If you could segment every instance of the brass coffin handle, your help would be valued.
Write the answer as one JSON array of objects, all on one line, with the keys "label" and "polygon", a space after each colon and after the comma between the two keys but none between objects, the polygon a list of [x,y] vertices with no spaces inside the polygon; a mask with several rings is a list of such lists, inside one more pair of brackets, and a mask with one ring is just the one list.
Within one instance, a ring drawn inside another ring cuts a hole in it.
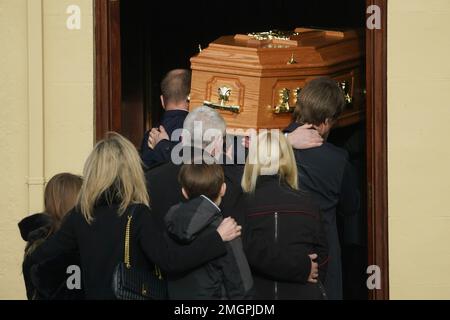
[{"label": "brass coffin handle", "polygon": [[219,110],[228,111],[234,113],[240,113],[241,109],[240,106],[236,105],[224,105],[213,103],[208,101],[204,101],[204,106],[210,107],[210,108]]},{"label": "brass coffin handle", "polygon": [[346,80],[344,81],[339,82],[339,85],[342,90],[344,94],[345,100],[347,104],[347,105],[351,105],[353,102],[353,98],[351,94],[350,93],[350,85],[349,81]]},{"label": "brass coffin handle", "polygon": [[290,98],[291,90],[287,88],[284,88],[279,91],[279,101],[278,105],[273,108],[273,113],[276,114],[280,114],[291,113],[293,112],[295,108],[290,106],[289,102]]},{"label": "brass coffin handle", "polygon": [[215,103],[208,101],[204,101],[204,105],[214,109],[228,111],[234,113],[240,113],[241,109],[240,106],[236,105],[227,105],[228,101],[230,100],[232,89],[228,87],[224,86],[218,88],[219,103]]}]

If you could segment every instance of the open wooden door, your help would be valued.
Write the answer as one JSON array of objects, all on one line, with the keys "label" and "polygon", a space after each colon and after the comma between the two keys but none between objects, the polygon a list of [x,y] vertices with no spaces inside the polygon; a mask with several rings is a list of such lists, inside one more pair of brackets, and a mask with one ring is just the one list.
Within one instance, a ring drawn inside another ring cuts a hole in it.
[{"label": "open wooden door", "polygon": [[[144,45],[145,31],[140,22],[145,19],[144,14],[136,10],[129,12],[131,6],[126,6],[119,0],[95,0],[95,38],[96,60],[96,140],[102,139],[107,131],[116,131],[127,137],[139,148],[146,126],[147,115],[145,111],[148,92],[150,87],[147,66],[147,49]],[[133,23],[127,20],[138,15],[137,21]],[[120,34],[124,33],[124,39]]]},{"label": "open wooden door", "polygon": [[96,135],[96,140],[100,140],[104,137],[106,132],[111,131],[121,132],[121,48],[120,25],[120,0],[94,0],[95,22],[95,60],[96,58],[95,75],[96,109],[95,115]]}]

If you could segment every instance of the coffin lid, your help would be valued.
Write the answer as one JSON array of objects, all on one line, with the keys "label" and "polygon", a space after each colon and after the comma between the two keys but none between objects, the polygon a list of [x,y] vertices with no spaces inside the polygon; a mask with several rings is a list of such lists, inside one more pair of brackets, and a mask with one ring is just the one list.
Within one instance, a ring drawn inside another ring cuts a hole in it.
[{"label": "coffin lid", "polygon": [[191,69],[196,70],[203,70],[208,71],[213,70],[228,73],[267,76],[274,72],[288,74],[293,71],[298,75],[299,69],[305,69],[305,72],[311,72],[311,69],[324,67],[328,68],[344,64],[352,64],[359,61],[363,54],[362,33],[354,30],[326,30],[306,28],[296,28],[291,36],[286,39],[263,39],[250,35],[239,34],[220,37],[191,59]]}]

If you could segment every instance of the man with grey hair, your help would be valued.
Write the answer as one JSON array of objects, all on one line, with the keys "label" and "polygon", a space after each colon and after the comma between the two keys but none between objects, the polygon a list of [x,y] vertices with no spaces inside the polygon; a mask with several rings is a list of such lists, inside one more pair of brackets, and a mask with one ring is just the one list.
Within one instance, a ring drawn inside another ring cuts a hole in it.
[{"label": "man with grey hair", "polygon": [[[187,163],[191,163],[199,153],[201,159],[208,158],[208,161],[214,161],[215,157],[220,158],[223,153],[221,149],[214,146],[223,146],[223,141],[226,131],[226,126],[222,117],[215,111],[206,107],[200,107],[189,114],[184,122],[184,130],[176,130],[172,136],[177,141],[182,136],[182,143],[178,143],[172,152],[171,161],[153,168],[146,173],[147,189],[149,193],[152,211],[154,219],[158,223],[161,230],[167,230],[164,219],[170,208],[184,201],[178,177],[183,163],[183,161],[174,161],[178,157]],[[240,190],[240,177],[242,173],[241,169],[236,166],[224,166],[224,179],[227,186],[227,191],[221,203],[229,204],[233,204],[237,195],[236,190]],[[205,246],[204,250],[215,253],[218,257],[224,254],[219,235],[205,243],[202,239],[195,239]],[[220,206],[224,219],[222,223],[226,223],[234,225],[240,230],[232,216],[224,212],[225,206]],[[203,252],[199,251],[192,253],[196,255],[190,258],[203,262]],[[167,279],[169,283],[177,279],[177,276],[172,275]],[[206,136],[205,143],[202,138]],[[210,238],[213,236],[208,232]],[[210,148],[211,145],[215,147]],[[169,291],[171,287],[169,284]]]},{"label": "man with grey hair", "polygon": [[224,137],[226,134],[226,124],[223,118],[219,113],[214,110],[210,108],[205,106],[201,106],[193,110],[186,118],[184,122],[183,129],[185,130],[185,134],[190,138],[191,143],[197,147],[206,147],[208,142],[209,141],[204,141],[203,137],[198,133],[208,134],[212,134],[215,136],[219,136]]},{"label": "man with grey hair", "polygon": [[[183,142],[178,144],[171,151],[171,161],[154,168],[146,173],[147,185],[152,204],[153,211],[158,217],[161,223],[164,221],[164,217],[170,207],[182,201],[183,197],[180,191],[178,180],[178,174],[182,164],[189,163],[193,159],[203,160],[207,163],[214,162],[220,164],[231,164],[224,166],[225,182],[227,185],[227,192],[222,202],[225,207],[232,206],[236,198],[240,191],[240,181],[242,174],[243,167],[238,165],[234,165],[229,152],[224,152],[224,140],[226,136],[226,125],[224,120],[220,114],[214,110],[205,106],[197,108],[190,112],[186,118],[183,126],[183,130],[175,130],[172,139],[177,140],[181,137]],[[226,208],[220,208],[226,213]]]},{"label": "man with grey hair", "polygon": [[[183,129],[174,130],[170,138],[167,132],[162,127],[158,130],[153,129],[150,135],[150,147],[154,147],[160,150],[165,150],[165,159],[170,159],[170,161],[179,164],[183,161],[181,158],[181,150],[187,151],[184,155],[185,158],[184,163],[188,160],[190,154],[188,146],[193,147],[197,150],[203,150],[207,151],[206,155],[211,155],[217,157],[222,155],[224,140],[226,136],[226,124],[222,116],[214,110],[205,106],[201,106],[196,108],[187,115],[183,125]],[[181,140],[184,143],[173,143]],[[221,162],[224,159],[216,159]],[[243,164],[245,160],[241,162]]]},{"label": "man with grey hair", "polygon": [[[198,161],[212,161],[219,164],[223,164],[227,159],[229,164],[233,161],[231,154],[224,154],[224,148],[226,144],[224,140],[226,137],[226,124],[222,116],[214,110],[204,105],[193,110],[186,118],[183,126],[182,137],[182,144],[177,145],[171,152],[171,161],[177,164],[189,162],[192,156],[191,152],[198,153],[193,157]],[[203,157],[199,157],[200,153],[203,153]]]}]

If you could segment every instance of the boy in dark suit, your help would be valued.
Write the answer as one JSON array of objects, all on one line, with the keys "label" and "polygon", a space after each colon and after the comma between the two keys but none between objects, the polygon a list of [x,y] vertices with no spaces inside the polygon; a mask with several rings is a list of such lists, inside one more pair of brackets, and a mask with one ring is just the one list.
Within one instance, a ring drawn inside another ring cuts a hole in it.
[{"label": "boy in dark suit", "polygon": [[[342,299],[342,277],[341,252],[336,221],[336,211],[344,215],[352,215],[358,212],[360,201],[355,172],[349,161],[347,152],[327,142],[321,146],[316,148],[300,150],[295,150],[295,154],[299,173],[299,185],[301,190],[306,190],[312,194],[320,208],[323,215],[324,227],[328,242],[330,260],[328,266],[328,270],[325,282],[325,286],[329,299],[337,300]],[[342,91],[334,80],[325,77],[312,80],[301,90],[294,114],[294,122],[284,131],[289,134],[301,125],[309,124],[326,140],[330,131],[344,108],[346,102]]]}]

